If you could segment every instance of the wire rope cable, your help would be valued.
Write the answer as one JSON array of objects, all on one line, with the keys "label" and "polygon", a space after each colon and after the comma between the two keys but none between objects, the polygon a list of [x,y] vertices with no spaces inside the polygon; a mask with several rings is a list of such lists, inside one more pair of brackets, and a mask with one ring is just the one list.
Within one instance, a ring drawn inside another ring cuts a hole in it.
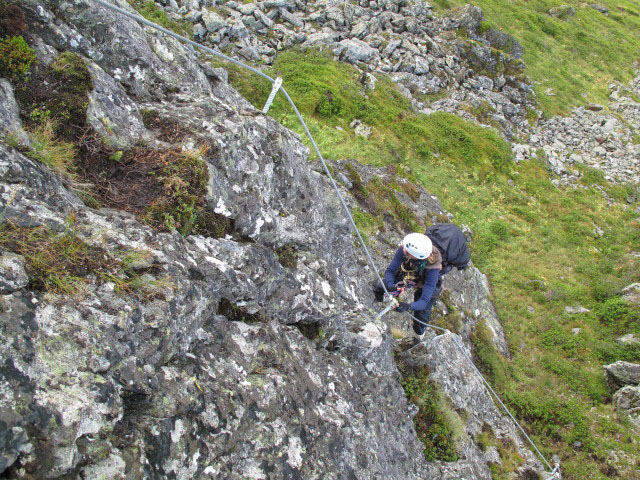
[{"label": "wire rope cable", "polygon": [[[325,172],[340,201],[342,207],[365,253],[370,266],[375,273],[380,284],[388,296],[389,291],[384,283],[346,203],[331,173],[329,168],[303,118],[285,88],[281,86],[280,89],[295,113],[312,145],[315,152],[322,164]],[[137,22],[155,29],[191,47],[195,47],[250,71],[269,81],[273,84],[276,80],[257,69],[250,66],[183,36],[154,23],[142,17],[110,3],[105,0],[92,0],[106,8],[119,13]],[[560,465],[558,464],[553,468],[503,402],[473,362],[457,335],[453,335],[454,342],[474,370],[491,393],[534,449],[537,454],[551,471],[551,476],[547,480],[561,479]],[[452,333],[444,328],[424,322],[407,312],[413,320],[427,327],[447,333]]]}]

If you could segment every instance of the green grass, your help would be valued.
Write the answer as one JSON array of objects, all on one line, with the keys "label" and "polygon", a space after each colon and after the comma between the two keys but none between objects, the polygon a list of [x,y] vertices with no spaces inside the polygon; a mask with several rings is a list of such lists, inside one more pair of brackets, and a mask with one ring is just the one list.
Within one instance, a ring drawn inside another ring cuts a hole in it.
[{"label": "green grass", "polygon": [[193,27],[191,23],[187,21],[176,21],[171,19],[166,12],[156,6],[155,2],[151,0],[128,0],[129,4],[135,8],[142,17],[178,34],[191,38],[193,33]]},{"label": "green grass", "polygon": [[[468,224],[473,231],[472,260],[490,279],[495,304],[504,326],[513,358],[508,361],[496,353],[481,325],[473,336],[480,365],[548,458],[558,452],[566,479],[605,478],[608,451],[615,448],[632,459],[640,454],[637,443],[616,440],[633,436],[632,428],[614,413],[602,374],[602,364],[619,360],[640,361],[639,349],[616,345],[616,335],[640,331],[637,310],[621,304],[616,294],[622,287],[640,280],[640,262],[627,254],[640,246],[640,229],[634,196],[637,186],[610,185],[599,171],[581,167],[583,189],[557,188],[552,183],[553,176],[544,160],[536,159],[513,164],[509,147],[493,129],[485,129],[450,114],[415,115],[393,84],[380,76],[375,92],[365,92],[354,69],[317,52],[290,51],[281,53],[269,74],[283,76],[285,88],[296,102],[326,158],[347,158],[377,166],[388,165],[439,198],[445,209],[453,213],[457,224]],[[352,210],[366,237],[381,228],[378,217],[360,201],[375,205],[384,201],[384,190],[356,178],[348,173],[361,208]],[[230,81],[260,109],[271,88],[266,83],[231,68]],[[280,95],[269,113],[303,136],[303,132]],[[369,140],[355,136],[348,126],[355,117],[374,128]],[[622,455],[615,466],[622,478],[633,478],[633,464]],[[589,314],[569,315],[563,311],[566,305],[581,305],[592,310]],[[598,189],[602,189],[615,201],[610,205]],[[394,211],[400,206],[387,203],[384,207]],[[583,445],[578,451],[572,446],[577,440]]]},{"label": "green grass", "polygon": [[73,181],[77,178],[75,174],[77,153],[75,147],[72,143],[57,138],[54,132],[55,127],[52,121],[46,120],[41,124],[29,131],[29,135],[31,142],[31,148],[26,154],[31,158],[42,163],[64,178]]},{"label": "green grass", "polygon": [[131,266],[144,255],[136,251],[114,252],[110,253],[98,246],[91,245],[81,238],[75,229],[73,217],[69,217],[65,230],[59,231],[45,227],[22,227],[9,222],[0,223],[0,248],[24,256],[30,289],[52,293],[70,295],[77,298],[83,296],[91,283],[100,283],[107,281],[114,283],[116,292],[138,294],[145,296],[155,296],[159,289],[171,285],[167,278],[149,280],[142,272],[134,270]]},{"label": "green grass", "polygon": [[[534,87],[541,107],[547,115],[568,113],[572,107],[590,102],[605,104],[609,94],[608,85],[613,79],[625,83],[633,77],[633,65],[640,57],[640,5],[632,0],[604,0],[596,2],[609,8],[609,14],[605,15],[588,6],[588,2],[573,0],[558,2],[554,0],[516,0],[506,3],[500,0],[478,0],[473,4],[482,8],[486,18],[494,28],[513,35],[524,47],[523,59],[527,66],[527,73],[534,82]],[[567,19],[553,18],[547,14],[550,9],[564,4],[574,6],[576,13]],[[464,5],[469,2],[462,0],[448,0],[435,3],[446,8]],[[543,93],[551,87],[556,96],[548,96]]]}]

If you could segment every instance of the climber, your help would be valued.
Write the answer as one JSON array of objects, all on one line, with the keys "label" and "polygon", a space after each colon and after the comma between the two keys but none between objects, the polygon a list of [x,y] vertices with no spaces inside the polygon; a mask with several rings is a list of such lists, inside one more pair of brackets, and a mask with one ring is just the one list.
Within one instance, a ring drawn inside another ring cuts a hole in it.
[{"label": "climber", "polygon": [[[441,289],[440,272],[442,268],[442,256],[439,250],[426,235],[418,233],[410,233],[404,237],[384,275],[384,282],[389,292],[394,296],[398,296],[405,292],[409,284],[415,282],[414,303],[400,302],[395,311],[402,312],[410,311],[414,317],[413,324],[414,339],[418,342],[423,339],[426,328],[423,324],[429,323],[430,316],[433,305]],[[373,291],[377,301],[383,301],[384,289],[378,282]],[[420,322],[416,321],[416,317]]]}]

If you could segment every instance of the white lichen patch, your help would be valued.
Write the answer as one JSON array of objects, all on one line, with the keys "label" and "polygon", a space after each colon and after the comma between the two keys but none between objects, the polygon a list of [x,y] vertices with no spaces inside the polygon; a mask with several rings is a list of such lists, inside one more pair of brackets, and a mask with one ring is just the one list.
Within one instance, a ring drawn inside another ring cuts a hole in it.
[{"label": "white lichen patch", "polygon": [[226,217],[230,217],[233,213],[229,210],[228,210],[221,196],[218,200],[218,201],[214,210],[215,213],[223,215]]},{"label": "white lichen patch", "polygon": [[302,455],[304,451],[300,438],[296,437],[290,437],[287,452],[288,462],[291,467],[295,468],[299,468],[302,464]]},{"label": "white lichen patch", "polygon": [[322,281],[321,286],[322,286],[322,290],[325,295],[326,296],[330,296],[332,290],[331,287],[328,282],[324,281]]},{"label": "white lichen patch", "polygon": [[181,419],[177,419],[174,425],[174,428],[171,434],[171,439],[173,443],[177,443],[185,432],[185,429],[183,423]]},{"label": "white lichen patch", "polygon": [[358,334],[366,340],[371,348],[376,348],[380,346],[382,342],[382,332],[378,326],[371,322],[369,322],[363,326]]},{"label": "white lichen patch", "polygon": [[166,45],[158,41],[153,41],[153,49],[158,56],[163,60],[168,63],[174,61],[174,54],[170,51]]}]

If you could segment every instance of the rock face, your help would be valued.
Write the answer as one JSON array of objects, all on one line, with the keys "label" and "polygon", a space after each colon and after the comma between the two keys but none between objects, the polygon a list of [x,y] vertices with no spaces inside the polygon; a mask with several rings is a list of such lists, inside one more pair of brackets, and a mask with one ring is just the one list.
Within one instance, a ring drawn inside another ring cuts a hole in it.
[{"label": "rock face", "polygon": [[[369,284],[373,276],[352,237],[342,209],[326,178],[308,166],[306,149],[297,136],[270,118],[261,116],[216,74],[206,73],[187,49],[124,18],[85,0],[25,0],[21,2],[29,25],[27,37],[45,66],[60,52],[71,50],[82,56],[93,78],[86,121],[114,148],[128,149],[141,142],[160,149],[171,143],[188,149],[201,142],[210,146],[205,156],[209,177],[206,200],[209,209],[228,220],[229,230],[219,238],[156,232],[125,211],[90,208],[51,171],[4,142],[0,143],[0,208],[2,219],[22,228],[45,227],[51,232],[66,232],[110,256],[135,252],[139,260],[130,266],[145,283],[139,291],[121,290],[112,278],[87,273],[85,287],[74,296],[39,291],[30,285],[27,259],[8,250],[0,252],[0,330],[5,341],[0,346],[0,473],[21,478],[345,478],[432,479],[433,475],[490,478],[491,455],[482,453],[472,440],[486,422],[527,460],[523,471],[532,476],[542,468],[518,437],[515,426],[499,413],[459,349],[463,341],[452,333],[433,338],[430,351],[407,352],[408,361],[427,366],[453,404],[470,415],[464,426],[467,436],[458,463],[426,463],[412,423],[414,409],[406,400],[392,354],[393,341],[385,319],[375,320]],[[207,36],[220,33],[244,40],[250,28],[268,28],[268,19],[283,18],[294,27],[304,21],[293,14],[294,2],[278,0],[236,7],[256,20],[252,23],[242,17],[204,19]],[[473,269],[450,276],[451,301],[470,311],[469,322],[486,317],[500,349],[507,350],[482,274]],[[360,7],[329,3],[313,17],[338,29],[352,24]],[[150,109],[182,126],[185,138],[170,142],[158,132],[145,126],[142,114]],[[378,266],[387,262],[403,232],[393,223],[372,241]],[[2,130],[24,135],[17,121],[18,109],[7,81],[2,80]],[[402,197],[422,219],[444,214],[435,198],[420,190],[415,200]],[[393,15],[403,7],[391,3],[374,23],[419,34],[420,26]],[[293,265],[278,254],[284,246],[296,252]],[[428,7],[418,4],[415,14],[428,18]],[[476,292],[472,298],[459,294],[458,287]],[[370,177],[381,173],[359,166]],[[349,204],[357,203],[343,185]]]},{"label": "rock face", "polygon": [[[524,453],[525,461],[518,471],[522,479],[530,475],[537,476],[538,460],[529,452],[518,437],[515,425],[508,421],[497,408],[481,380],[465,358],[470,352],[463,353],[462,344],[455,334],[445,334],[431,337],[428,341],[421,343],[399,355],[399,359],[409,366],[414,367],[427,366],[432,373],[430,377],[441,387],[450,400],[455,411],[464,417],[468,417],[464,430],[465,437],[462,441],[462,448],[465,458],[452,464],[440,463],[428,466],[426,478],[470,478],[491,480],[492,476],[487,464],[493,461],[488,451],[484,453],[472,440],[490,426],[491,434],[494,438],[515,440],[517,450]],[[455,377],[451,376],[452,369],[458,372]],[[461,383],[459,375],[467,379]]]}]

